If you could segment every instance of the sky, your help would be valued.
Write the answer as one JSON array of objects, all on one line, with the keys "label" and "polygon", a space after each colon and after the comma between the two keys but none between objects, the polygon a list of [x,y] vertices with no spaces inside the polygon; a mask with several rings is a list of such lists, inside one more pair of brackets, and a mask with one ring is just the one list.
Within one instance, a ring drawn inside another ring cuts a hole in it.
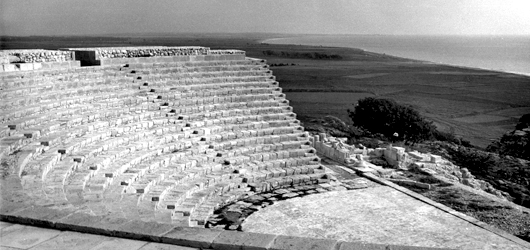
[{"label": "sky", "polygon": [[201,33],[232,33],[255,32],[299,34],[381,34],[406,35],[530,35],[530,0],[525,0],[0,0],[0,35],[84,35],[157,32],[172,33],[192,32]]}]

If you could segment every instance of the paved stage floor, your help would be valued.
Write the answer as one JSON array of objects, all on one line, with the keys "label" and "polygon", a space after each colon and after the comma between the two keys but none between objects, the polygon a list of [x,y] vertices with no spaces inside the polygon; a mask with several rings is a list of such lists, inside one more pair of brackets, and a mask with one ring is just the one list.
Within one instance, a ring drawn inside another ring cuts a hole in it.
[{"label": "paved stage floor", "polygon": [[528,249],[523,246],[433,206],[409,196],[388,186],[377,186],[371,188],[347,191],[337,191],[311,195],[300,198],[295,198],[279,202],[253,214],[247,218],[243,225],[243,231],[250,232],[296,236],[325,238],[348,241],[360,241],[369,243],[390,244],[430,247],[443,247],[461,249]]}]

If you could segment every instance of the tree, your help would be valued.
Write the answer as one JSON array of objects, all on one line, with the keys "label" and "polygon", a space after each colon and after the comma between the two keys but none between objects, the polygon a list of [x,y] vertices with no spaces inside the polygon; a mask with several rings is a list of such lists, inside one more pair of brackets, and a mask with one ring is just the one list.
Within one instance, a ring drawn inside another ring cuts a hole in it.
[{"label": "tree", "polygon": [[374,133],[379,133],[389,138],[393,137],[394,133],[398,133],[398,139],[414,143],[430,139],[436,129],[432,123],[424,119],[417,111],[410,107],[398,104],[394,100],[368,97],[360,100],[356,105],[353,111],[348,109],[349,116],[354,125]]},{"label": "tree", "polygon": [[497,153],[503,155],[508,155],[523,159],[530,160],[530,131],[527,129],[530,128],[530,114],[524,114],[520,119],[514,130],[505,134],[499,139],[493,142],[487,147],[487,151]]},{"label": "tree", "polygon": [[530,127],[530,114],[526,114],[522,116],[521,116],[519,120],[517,125],[516,126],[516,130],[521,130]]}]

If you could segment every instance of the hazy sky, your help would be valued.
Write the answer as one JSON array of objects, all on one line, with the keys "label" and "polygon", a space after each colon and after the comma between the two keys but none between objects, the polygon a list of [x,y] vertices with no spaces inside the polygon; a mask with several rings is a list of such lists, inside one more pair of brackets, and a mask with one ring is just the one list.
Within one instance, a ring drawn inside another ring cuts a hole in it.
[{"label": "hazy sky", "polygon": [[336,34],[521,34],[530,35],[530,0],[0,0],[0,35],[68,35],[157,32],[263,32],[286,33]]}]

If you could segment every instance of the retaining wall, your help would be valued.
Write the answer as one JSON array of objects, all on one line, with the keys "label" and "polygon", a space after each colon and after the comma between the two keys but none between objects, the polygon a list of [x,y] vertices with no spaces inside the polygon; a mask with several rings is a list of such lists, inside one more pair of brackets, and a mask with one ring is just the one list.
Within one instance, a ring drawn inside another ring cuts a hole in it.
[{"label": "retaining wall", "polygon": [[0,64],[19,63],[24,63],[47,62],[57,62],[74,61],[74,55],[73,51],[51,50],[5,50],[0,52]]},{"label": "retaining wall", "polygon": [[66,61],[62,62],[52,62],[30,63],[17,63],[1,64],[0,67],[0,72],[6,72],[27,71],[45,69],[57,69],[61,68],[63,69],[80,67],[81,65],[80,61]]},{"label": "retaining wall", "polygon": [[76,60],[80,60],[82,65],[105,65],[122,64],[126,61],[136,63],[176,62],[191,61],[231,60],[241,60],[245,58],[245,52],[238,50],[211,50],[207,47],[190,46],[188,47],[174,47],[156,46],[154,47],[117,47],[95,48],[70,48],[69,50],[74,51]]}]

